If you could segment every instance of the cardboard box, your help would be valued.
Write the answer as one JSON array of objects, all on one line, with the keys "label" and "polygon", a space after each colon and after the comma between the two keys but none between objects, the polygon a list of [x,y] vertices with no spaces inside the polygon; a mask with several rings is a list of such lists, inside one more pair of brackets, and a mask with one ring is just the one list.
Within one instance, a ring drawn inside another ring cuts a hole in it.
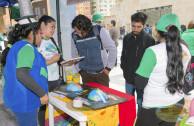
[{"label": "cardboard box", "polygon": [[6,33],[5,24],[3,19],[3,15],[1,16],[0,17],[0,33]]},{"label": "cardboard box", "polygon": [[32,6],[34,14],[37,15],[36,18],[36,20],[39,20],[40,17],[44,15],[48,15],[48,11],[47,0],[41,0],[43,1],[38,1],[32,2]]},{"label": "cardboard box", "polygon": [[5,12],[4,7],[0,7],[0,16],[5,15]]}]

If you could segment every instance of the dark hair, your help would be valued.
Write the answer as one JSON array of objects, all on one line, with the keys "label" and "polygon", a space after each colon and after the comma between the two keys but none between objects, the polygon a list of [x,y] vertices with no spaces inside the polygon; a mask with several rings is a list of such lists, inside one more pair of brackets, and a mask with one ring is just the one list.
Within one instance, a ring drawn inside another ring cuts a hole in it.
[{"label": "dark hair", "polygon": [[55,19],[53,17],[45,15],[43,15],[39,20],[38,22],[41,24],[43,22],[44,22],[46,26],[48,23],[55,22]]},{"label": "dark hair", "polygon": [[116,21],[115,20],[111,20],[111,24],[113,24],[113,26],[116,26]]},{"label": "dark hair", "polygon": [[190,21],[188,25],[188,29],[194,29],[194,25],[193,21]]},{"label": "dark hair", "polygon": [[181,28],[182,32],[186,31],[186,26],[185,25],[181,25]]},{"label": "dark hair", "polygon": [[157,30],[159,34],[162,38],[165,38],[167,34],[166,32],[161,31]]},{"label": "dark hair", "polygon": [[183,70],[182,57],[182,48],[180,44],[181,40],[180,39],[180,33],[177,27],[173,25],[169,29],[166,38],[166,47],[168,60],[167,63],[166,73],[169,80],[168,81],[166,86],[170,93],[173,94],[177,91],[180,93],[183,93],[184,86],[182,81],[183,81],[184,74]]},{"label": "dark hair", "polygon": [[[33,27],[35,29],[33,30],[38,30],[40,27],[39,23],[37,22],[34,23],[30,25],[30,24],[19,25],[21,24],[16,24],[13,30],[13,31],[10,32],[8,36],[8,44],[11,44],[12,45],[18,41],[24,38],[27,38],[29,34],[32,30]],[[2,57],[1,62],[4,67],[6,63],[6,58],[8,53],[10,49],[8,46],[7,49],[6,47],[2,53]]]},{"label": "dark hair", "polygon": [[92,24],[91,20],[87,17],[83,15],[80,14],[74,18],[72,22],[72,28],[73,28],[77,27],[79,30],[84,31],[88,33],[90,32],[92,28]]},{"label": "dark hair", "polygon": [[146,14],[142,12],[138,12],[134,14],[131,16],[131,21],[134,22],[142,22],[143,26],[145,24],[148,18],[147,14]]},{"label": "dark hair", "polygon": [[147,27],[149,27],[149,24],[146,24]]},{"label": "dark hair", "polygon": [[8,34],[4,33],[1,35],[5,36]]}]

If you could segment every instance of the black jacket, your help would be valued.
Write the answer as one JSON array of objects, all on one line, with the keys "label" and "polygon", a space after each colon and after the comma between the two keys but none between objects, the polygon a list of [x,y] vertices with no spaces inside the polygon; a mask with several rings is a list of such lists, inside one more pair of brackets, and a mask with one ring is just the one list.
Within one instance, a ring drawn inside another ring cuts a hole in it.
[{"label": "black jacket", "polygon": [[147,48],[153,45],[155,45],[155,42],[152,36],[151,36],[143,30],[142,30],[139,35],[135,37],[132,32],[126,35],[123,40],[123,46],[121,58],[121,69],[123,70],[123,74],[126,81],[130,84],[134,84],[134,80],[136,75],[135,73],[140,64],[142,58],[144,53]]}]

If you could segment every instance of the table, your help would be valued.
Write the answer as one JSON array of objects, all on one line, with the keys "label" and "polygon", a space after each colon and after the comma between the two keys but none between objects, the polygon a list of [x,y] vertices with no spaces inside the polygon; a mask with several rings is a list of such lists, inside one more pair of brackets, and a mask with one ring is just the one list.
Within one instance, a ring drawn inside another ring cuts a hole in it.
[{"label": "table", "polygon": [[[105,92],[109,93],[125,98],[129,100],[129,101],[122,103],[118,104],[119,114],[119,120],[120,126],[133,126],[134,122],[136,118],[136,105],[134,96],[129,95],[119,91],[109,88],[99,84],[95,83],[91,82],[93,83],[87,83],[86,85],[94,87],[99,88]],[[66,106],[66,103],[56,98],[51,95],[48,96],[50,97],[49,104],[49,122],[50,126],[52,126],[54,125],[54,121],[53,106],[55,106],[60,109],[74,118],[79,121],[80,125],[81,126],[86,126],[87,116],[80,112],[74,111],[69,110]]]},{"label": "table", "polygon": [[79,125],[82,126],[86,126],[87,116],[81,113],[81,112],[69,110],[66,106],[66,103],[61,101],[61,100],[58,99],[52,96],[52,91],[49,95],[49,106],[48,104],[49,110],[49,126],[54,126],[54,106],[55,106],[63,111],[75,119],[79,121]]},{"label": "table", "polygon": [[87,83],[86,85],[91,86],[98,88],[99,88],[105,92],[109,93],[125,98],[129,100],[130,101],[119,104],[119,118],[120,126],[133,126],[134,123],[136,118],[136,106],[135,97],[131,95],[115,90],[99,84],[92,82],[91,83]]}]

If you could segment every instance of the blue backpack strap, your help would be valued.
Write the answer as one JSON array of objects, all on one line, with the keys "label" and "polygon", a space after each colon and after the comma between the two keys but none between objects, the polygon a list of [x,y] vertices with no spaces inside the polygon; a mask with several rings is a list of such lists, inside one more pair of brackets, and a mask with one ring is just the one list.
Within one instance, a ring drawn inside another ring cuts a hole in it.
[{"label": "blue backpack strap", "polygon": [[77,36],[74,32],[72,36],[72,37],[74,41],[75,46],[76,45],[77,37]]},{"label": "blue backpack strap", "polygon": [[100,42],[101,46],[101,50],[103,50],[102,41],[100,36],[100,32],[98,28],[98,25],[94,25],[93,27],[93,31],[95,35]]},{"label": "blue backpack strap", "polygon": [[[102,41],[100,36],[100,32],[97,25],[94,25],[93,27],[93,31],[95,35],[100,42],[101,46],[101,50],[103,50]],[[74,41],[75,46],[76,45],[77,37],[77,36],[74,32],[72,36],[72,37]]]}]

